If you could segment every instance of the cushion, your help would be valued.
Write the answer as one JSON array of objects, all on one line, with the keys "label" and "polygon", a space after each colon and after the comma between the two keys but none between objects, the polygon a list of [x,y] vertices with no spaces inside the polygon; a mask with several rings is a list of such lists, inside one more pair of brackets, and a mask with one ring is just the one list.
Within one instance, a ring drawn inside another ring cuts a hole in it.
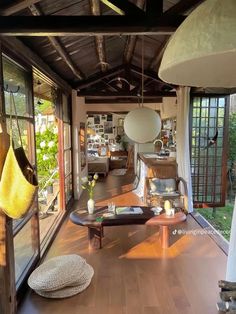
[{"label": "cushion", "polygon": [[28,280],[29,286],[33,289],[40,295],[51,298],[59,298],[68,297],[78,293],[86,289],[89,284],[94,273],[93,268],[88,264],[87,264],[85,259],[78,255],[65,255],[52,258],[42,264],[37,268],[33,271]]},{"label": "cushion", "polygon": [[151,193],[155,192],[160,193],[166,193],[175,192],[176,190],[176,180],[171,178],[170,179],[166,179],[152,178],[153,179],[149,179],[149,186],[150,184]]}]

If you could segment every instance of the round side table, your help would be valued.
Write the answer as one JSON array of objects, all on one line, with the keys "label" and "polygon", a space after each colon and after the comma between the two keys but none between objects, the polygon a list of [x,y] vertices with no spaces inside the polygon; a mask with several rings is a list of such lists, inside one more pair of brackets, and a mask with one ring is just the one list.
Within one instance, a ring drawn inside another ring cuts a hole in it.
[{"label": "round side table", "polygon": [[153,226],[159,225],[160,226],[161,236],[161,245],[163,249],[168,248],[169,246],[169,226],[178,224],[186,220],[186,215],[182,212],[177,212],[172,216],[168,216],[164,213],[158,216],[156,216],[150,219],[146,222],[146,225]]}]

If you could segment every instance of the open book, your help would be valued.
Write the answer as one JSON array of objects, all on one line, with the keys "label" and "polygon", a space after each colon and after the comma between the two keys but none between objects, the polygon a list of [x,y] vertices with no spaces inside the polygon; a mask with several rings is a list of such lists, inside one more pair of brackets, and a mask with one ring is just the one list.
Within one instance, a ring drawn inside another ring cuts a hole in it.
[{"label": "open book", "polygon": [[143,210],[139,207],[116,207],[116,214],[118,215],[123,214],[121,215],[126,214],[142,214],[143,212]]}]

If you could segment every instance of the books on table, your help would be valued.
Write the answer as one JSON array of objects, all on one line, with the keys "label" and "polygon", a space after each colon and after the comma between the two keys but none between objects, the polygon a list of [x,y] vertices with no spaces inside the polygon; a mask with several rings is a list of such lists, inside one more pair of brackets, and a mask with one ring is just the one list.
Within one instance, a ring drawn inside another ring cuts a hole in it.
[{"label": "books on table", "polygon": [[117,215],[130,214],[143,214],[143,210],[139,207],[116,207],[116,213]]}]

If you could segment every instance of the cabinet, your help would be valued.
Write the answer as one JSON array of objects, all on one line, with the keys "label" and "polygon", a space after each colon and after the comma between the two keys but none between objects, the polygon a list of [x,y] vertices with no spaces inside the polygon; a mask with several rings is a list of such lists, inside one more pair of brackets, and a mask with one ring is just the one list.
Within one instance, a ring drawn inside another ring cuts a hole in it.
[{"label": "cabinet", "polygon": [[126,166],[128,154],[127,151],[113,151],[115,152],[110,151],[110,159],[109,166],[112,171],[112,169],[116,169],[125,168]]}]

